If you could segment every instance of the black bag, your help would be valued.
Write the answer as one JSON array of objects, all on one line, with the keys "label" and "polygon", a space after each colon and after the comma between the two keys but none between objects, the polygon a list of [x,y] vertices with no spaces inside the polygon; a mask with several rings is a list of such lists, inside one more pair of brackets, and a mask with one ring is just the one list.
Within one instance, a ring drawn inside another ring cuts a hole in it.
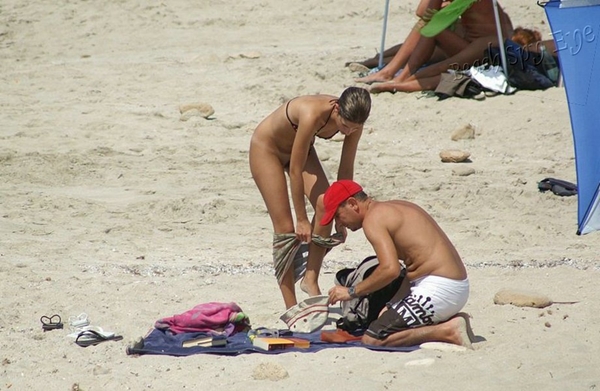
[{"label": "black bag", "polygon": [[[378,318],[380,312],[398,291],[406,273],[404,267],[399,276],[386,286],[379,290],[364,296],[349,300],[341,303],[342,317],[336,321],[337,328],[350,332],[353,332],[366,330],[371,322]],[[341,270],[336,273],[335,281],[336,285],[340,285],[348,287],[355,286],[362,281],[370,276],[379,264],[376,256],[371,256],[366,258],[355,268],[346,268]]]},{"label": "black bag", "polygon": [[[508,81],[511,86],[521,90],[544,90],[556,85],[548,76],[542,65],[542,58],[538,54],[529,52],[523,49],[520,45],[509,39],[505,39],[504,46],[508,69]],[[501,65],[500,49],[495,47],[486,49],[487,59],[489,65]]]}]

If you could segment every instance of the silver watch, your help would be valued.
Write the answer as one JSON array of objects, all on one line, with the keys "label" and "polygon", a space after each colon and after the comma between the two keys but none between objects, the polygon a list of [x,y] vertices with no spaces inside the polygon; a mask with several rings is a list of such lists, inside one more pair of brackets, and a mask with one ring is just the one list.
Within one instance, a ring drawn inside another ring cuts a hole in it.
[{"label": "silver watch", "polygon": [[356,287],[352,286],[348,288],[348,293],[350,297],[351,298],[353,299],[358,297],[358,296],[355,292],[355,288]]}]

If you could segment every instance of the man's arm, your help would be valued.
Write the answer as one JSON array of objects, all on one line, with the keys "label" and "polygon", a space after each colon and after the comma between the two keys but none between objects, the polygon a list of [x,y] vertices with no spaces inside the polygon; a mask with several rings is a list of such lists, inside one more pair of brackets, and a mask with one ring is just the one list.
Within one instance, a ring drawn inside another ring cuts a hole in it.
[{"label": "man's arm", "polygon": [[397,219],[400,217],[389,207],[383,203],[375,204],[363,223],[363,230],[367,239],[371,244],[377,257],[379,264],[373,273],[355,287],[355,294],[359,296],[364,296],[380,289],[384,287],[394,280],[401,273],[401,267],[395,243],[390,230],[389,220],[395,220],[394,225],[398,224]]},{"label": "man's arm", "polygon": [[[373,273],[367,278],[355,286],[355,296],[364,296],[386,286],[400,274],[401,268],[397,251],[391,232],[395,230],[401,222],[402,216],[392,207],[383,203],[373,203],[368,213],[363,222],[363,230],[367,238],[375,251],[379,264]],[[346,301],[352,299],[348,291],[347,287],[337,285],[329,290],[329,299],[328,304],[334,304],[340,301]]]}]

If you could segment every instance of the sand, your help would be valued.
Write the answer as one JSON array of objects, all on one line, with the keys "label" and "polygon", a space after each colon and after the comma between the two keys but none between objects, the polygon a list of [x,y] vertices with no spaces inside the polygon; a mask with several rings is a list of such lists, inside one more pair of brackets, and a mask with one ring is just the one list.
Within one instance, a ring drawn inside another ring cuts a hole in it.
[{"label": "sand", "polygon": [[[418,350],[410,353],[382,353],[360,348],[326,350],[312,354],[217,356],[126,356],[125,346],[148,331],[157,319],[186,311],[199,303],[212,301],[237,302],[250,317],[254,326],[281,327],[282,300],[273,275],[271,252],[272,225],[247,167],[249,139],[258,122],[285,100],[297,95],[320,93],[338,94],[357,77],[343,64],[373,56],[379,48],[384,2],[272,1],[147,2],[128,0],[95,3],[81,0],[26,2],[7,0],[0,5],[0,179],[0,390],[113,390],[226,388],[257,390],[349,389],[578,390],[600,387],[598,235],[576,236],[577,198],[538,192],[537,182],[548,176],[576,182],[573,144],[564,88],[530,91],[478,101],[455,98],[439,101],[419,93],[373,95],[373,109],[357,154],[356,179],[377,199],[404,198],[428,209],[451,238],[466,263],[473,291],[464,311],[470,314],[476,340],[471,351]],[[124,336],[123,340],[86,348],[77,347],[67,336],[69,329],[42,332],[40,316],[58,313],[66,320],[84,311],[93,324]],[[335,270],[358,262],[373,252],[359,231],[326,257],[321,278],[322,290],[332,287]],[[503,4],[516,25],[537,28],[550,38],[544,11],[532,1],[504,0]],[[390,3],[387,42],[391,45],[405,37],[414,22],[415,0]],[[528,290],[549,297],[554,303],[543,309],[494,304],[494,295],[502,289]],[[329,173],[336,173],[341,142],[317,140],[316,147]],[[469,151],[471,163],[441,163],[441,150]],[[206,119],[200,109],[183,117],[179,106],[207,103],[215,112]],[[452,141],[452,132],[467,125],[475,128],[474,139]]]}]

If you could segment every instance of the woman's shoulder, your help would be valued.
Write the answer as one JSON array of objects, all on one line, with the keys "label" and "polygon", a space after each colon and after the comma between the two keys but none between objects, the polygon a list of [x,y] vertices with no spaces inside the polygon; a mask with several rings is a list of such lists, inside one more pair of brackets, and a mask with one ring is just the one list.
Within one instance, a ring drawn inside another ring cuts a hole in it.
[{"label": "woman's shoulder", "polygon": [[298,96],[292,99],[296,100],[294,99],[309,101],[326,101],[328,102],[333,99],[338,99],[338,97],[333,95],[327,94],[314,94],[310,95],[304,95]]}]

